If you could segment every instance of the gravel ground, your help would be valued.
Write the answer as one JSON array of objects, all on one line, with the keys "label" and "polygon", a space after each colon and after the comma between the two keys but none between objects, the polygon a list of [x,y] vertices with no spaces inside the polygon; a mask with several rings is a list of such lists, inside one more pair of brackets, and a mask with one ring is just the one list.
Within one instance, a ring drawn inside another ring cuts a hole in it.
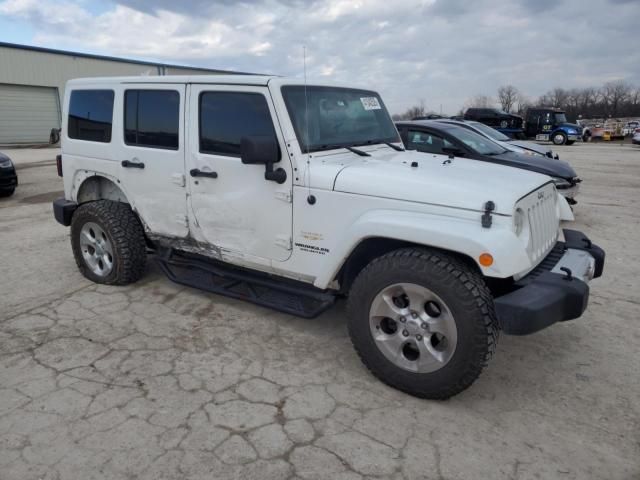
[{"label": "gravel ground", "polygon": [[419,400],[390,389],[373,378],[358,360],[348,340],[342,303],[315,320],[304,320],[170,283],[151,262],[144,280],[130,287],[104,287],[87,282],[76,269],[66,229],[53,221],[50,203],[63,189],[54,167],[55,149],[5,150],[17,162],[20,184],[14,197],[0,202],[0,480],[60,479],[341,479],[380,478],[407,479],[640,479],[640,332],[640,285],[637,260],[640,256],[640,147],[580,144],[558,149],[562,158],[570,161],[584,180],[574,223],[608,252],[604,277],[593,282],[590,306],[583,317],[526,337],[501,337],[496,357],[476,384],[450,401],[438,402]]}]

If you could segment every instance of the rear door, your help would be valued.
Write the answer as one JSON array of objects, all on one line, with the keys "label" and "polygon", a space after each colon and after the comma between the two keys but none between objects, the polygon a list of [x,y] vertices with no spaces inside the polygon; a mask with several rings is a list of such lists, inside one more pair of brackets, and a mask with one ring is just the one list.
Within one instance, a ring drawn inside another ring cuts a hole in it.
[{"label": "rear door", "polygon": [[[190,145],[187,170],[191,212],[195,220],[194,237],[218,249],[222,258],[233,262],[239,258],[253,263],[268,264],[273,261],[284,261],[290,257],[292,248],[292,168],[268,88],[259,86],[194,85],[190,85],[189,104]],[[280,160],[274,167],[285,169],[287,180],[281,184],[265,179],[265,165],[243,165],[240,156],[240,138],[249,135],[275,135],[280,147]]]},{"label": "rear door", "polygon": [[152,84],[123,84],[118,96],[120,116],[116,113],[122,121],[118,130],[120,173],[119,177],[132,200],[134,207],[150,230],[155,234],[174,237],[185,237],[189,233],[186,213],[185,158],[184,112],[186,87],[182,84]]}]

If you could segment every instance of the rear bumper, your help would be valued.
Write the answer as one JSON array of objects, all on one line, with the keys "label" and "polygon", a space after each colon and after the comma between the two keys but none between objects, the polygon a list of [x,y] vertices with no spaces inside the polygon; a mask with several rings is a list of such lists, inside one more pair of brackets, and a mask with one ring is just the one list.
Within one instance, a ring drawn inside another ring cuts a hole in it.
[{"label": "rear bumper", "polygon": [[55,219],[61,224],[65,226],[71,226],[71,219],[74,212],[77,209],[78,205],[76,202],[70,201],[63,198],[58,198],[53,203],[53,210]]},{"label": "rear bumper", "polygon": [[516,290],[495,299],[496,313],[504,333],[514,335],[524,335],[536,332],[557,322],[575,319],[581,316],[588,304],[589,290],[588,281],[602,275],[606,253],[599,247],[595,245],[581,232],[573,230],[564,230],[565,242],[559,242],[546,258],[530,273],[515,283]]}]

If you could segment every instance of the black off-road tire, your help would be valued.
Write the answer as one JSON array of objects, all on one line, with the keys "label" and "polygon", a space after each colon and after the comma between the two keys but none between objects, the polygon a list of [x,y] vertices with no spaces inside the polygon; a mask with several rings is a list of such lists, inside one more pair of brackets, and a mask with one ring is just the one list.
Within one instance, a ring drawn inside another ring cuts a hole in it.
[{"label": "black off-road tire", "polygon": [[[80,205],[73,215],[71,225],[71,241],[73,252],[78,268],[85,277],[97,283],[113,285],[125,285],[133,283],[140,279],[144,273],[146,262],[146,246],[143,228],[139,220],[128,204],[106,200],[99,200]],[[83,257],[80,244],[80,233],[83,225],[89,221],[98,224],[104,231],[108,237],[113,247],[113,269],[109,274],[103,277],[96,275],[87,265]]]},{"label": "black off-road tire", "polygon": [[[388,253],[374,260],[360,272],[351,287],[347,305],[349,316],[348,329],[353,344],[362,361],[375,376],[388,385],[420,398],[437,399],[446,399],[463,391],[476,380],[494,353],[499,335],[499,327],[494,308],[493,297],[479,272],[459,258],[437,250],[418,248],[405,248]],[[373,299],[385,288],[396,283],[412,283],[426,287],[438,295],[447,305],[454,317],[458,335],[456,348],[450,360],[438,370],[428,373],[411,372],[396,365],[386,358],[377,346],[370,329],[369,316]]]},{"label": "black off-road tire", "polygon": [[10,188],[12,189],[8,189],[0,190],[0,198],[9,197],[13,195],[15,191],[15,188]]}]

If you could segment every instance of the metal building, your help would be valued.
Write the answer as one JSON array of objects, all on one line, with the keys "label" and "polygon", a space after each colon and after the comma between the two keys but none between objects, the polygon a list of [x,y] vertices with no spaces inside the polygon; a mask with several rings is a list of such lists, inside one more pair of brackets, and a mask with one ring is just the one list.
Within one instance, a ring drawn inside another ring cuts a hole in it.
[{"label": "metal building", "polygon": [[73,78],[102,76],[192,74],[237,74],[241,72],[190,67],[79,53],[0,42],[0,145],[15,144],[37,144],[48,143],[52,128],[60,128],[61,116],[61,104],[64,97],[64,89],[66,81]]}]

